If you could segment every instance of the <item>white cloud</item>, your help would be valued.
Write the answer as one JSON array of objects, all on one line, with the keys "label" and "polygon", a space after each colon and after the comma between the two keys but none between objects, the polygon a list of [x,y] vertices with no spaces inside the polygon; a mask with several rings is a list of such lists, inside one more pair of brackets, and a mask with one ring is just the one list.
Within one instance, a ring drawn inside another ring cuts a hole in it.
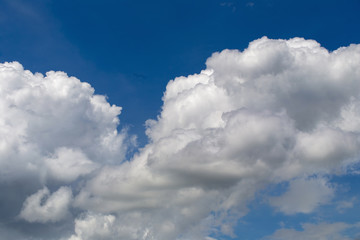
[{"label": "white cloud", "polygon": [[[353,71],[360,67],[353,61],[343,61],[344,57],[358,59],[360,55],[360,46],[353,46],[330,53],[316,42],[297,38],[286,41],[263,38],[251,43],[245,51],[227,50],[215,54],[207,60],[207,69],[198,74],[177,78],[169,83],[164,94],[162,111],[157,120],[147,121],[147,133],[151,141],[144,149],[129,162],[116,168],[105,168],[87,184],[76,198],[75,205],[83,209],[108,213],[115,212],[121,217],[129,211],[141,211],[145,219],[152,217],[152,225],[138,226],[164,239],[181,239],[179,229],[192,229],[193,234],[205,234],[209,226],[218,226],[224,233],[232,235],[231,227],[236,220],[247,212],[246,203],[252,199],[255,192],[267,184],[291,180],[298,177],[325,172],[330,173],[336,168],[358,155],[360,128],[349,131],[341,126],[342,112],[359,93],[359,71]],[[308,180],[295,180],[290,183],[290,190],[284,196],[272,199],[271,204],[288,214],[299,212],[310,213],[320,205],[329,202],[335,191],[321,179]],[[166,238],[157,229],[164,225],[164,220],[177,225]],[[178,201],[183,192],[190,194],[187,201]],[[300,202],[296,195],[301,191],[307,198]]]},{"label": "white cloud", "polygon": [[302,231],[298,231],[294,229],[289,229],[285,228],[277,230],[275,233],[267,238],[265,239],[278,240],[286,240],[290,239],[295,240],[301,240],[305,239],[310,240],[347,240],[354,239],[350,236],[348,236],[343,233],[345,231],[352,228],[359,228],[359,224],[348,224],[340,222],[333,223],[329,223],[321,222],[323,223],[314,224],[308,223],[302,224]]},{"label": "white cloud", "polygon": [[69,209],[68,209],[72,199],[72,192],[70,188],[66,187],[61,187],[55,192],[50,195],[49,189],[45,187],[27,198],[23,204],[23,208],[20,213],[19,217],[29,222],[38,222],[42,223],[51,222],[56,222],[61,220],[65,218],[69,213]]},{"label": "white cloud", "polygon": [[75,240],[110,239],[116,239],[112,236],[115,229],[114,222],[116,218],[112,215],[104,215],[104,216],[92,214],[88,214],[83,218],[75,220],[75,231],[76,235],[71,236],[69,240]]},{"label": "white cloud", "polygon": [[[21,177],[25,175],[38,175],[42,171],[43,159],[55,154],[63,148],[76,149],[86,155],[91,161],[105,163],[119,162],[123,160],[126,146],[124,142],[125,134],[117,132],[118,118],[121,108],[116,106],[110,106],[104,96],[94,95],[94,89],[88,84],[80,81],[73,77],[68,77],[64,72],[48,72],[45,77],[40,73],[33,74],[25,69],[17,62],[0,64],[0,110],[1,114],[0,123],[0,155],[1,176],[10,176],[9,171],[12,178]],[[65,160],[61,160],[66,168]]]},{"label": "white cloud", "polygon": [[304,160],[313,162],[315,165],[316,163],[323,164],[320,162],[326,162],[328,165],[335,166],[339,163],[338,162],[344,159],[350,158],[358,153],[359,144],[357,140],[357,135],[346,132],[336,129],[326,128],[321,130],[321,128],[311,133],[303,133],[299,135],[297,142],[296,151]]},{"label": "white cloud", "polygon": [[274,206],[280,211],[286,214],[305,213],[309,213],[313,212],[316,208],[322,204],[328,203],[331,200],[335,193],[335,189],[327,183],[326,179],[318,178],[311,178],[309,179],[297,179],[290,182],[289,188],[287,192],[282,195],[278,197],[271,197],[269,200],[270,205]]},{"label": "white cloud", "polygon": [[[249,211],[246,206],[254,197],[255,193],[269,184],[290,181],[290,190],[282,196],[270,199],[271,204],[287,214],[299,212],[309,213],[330,200],[335,191],[321,179],[301,179],[324,172],[330,175],[347,164],[358,161],[360,124],[349,124],[360,117],[356,107],[360,99],[360,66],[360,45],[355,45],[329,52],[314,41],[297,38],[286,40],[271,40],[264,37],[253,42],[242,52],[235,50],[226,50],[215,54],[207,60],[207,69],[198,74],[177,78],[169,82],[163,97],[164,104],[158,119],[147,121],[148,144],[128,161],[124,161],[126,134],[117,132],[119,107],[109,105],[103,96],[94,95],[94,90],[87,84],[60,72],[50,72],[46,77],[26,71],[17,63],[2,63],[0,70],[0,111],[7,114],[0,115],[0,169],[2,179],[15,180],[26,174],[36,179],[41,172],[40,185],[68,183],[74,193],[75,232],[69,239],[112,239],[116,236],[121,236],[125,239],[202,239],[214,232],[233,235],[232,226]],[[44,208],[38,199],[47,194],[44,189],[26,200],[24,209],[33,201],[40,214]],[[299,192],[308,197],[300,204],[296,197]]]},{"label": "white cloud", "polygon": [[349,209],[353,208],[355,203],[357,202],[357,198],[355,197],[350,198],[352,199],[346,200],[345,200],[337,202],[337,206],[336,207],[337,211],[341,212],[339,213],[343,213],[348,209]]},{"label": "white cloud", "polygon": [[79,176],[88,174],[89,173],[96,169],[98,164],[96,164],[88,159],[80,150],[76,150],[65,148],[60,148],[56,150],[54,157],[47,158],[44,160],[48,173],[47,173],[49,178],[53,178],[59,181],[67,182],[71,182],[77,179]]},{"label": "white cloud", "polygon": [[[65,202],[70,199],[68,194],[73,188],[75,193],[81,185],[77,180],[79,177],[86,178],[93,170],[105,164],[117,164],[123,161],[128,143],[125,131],[118,132],[120,108],[107,102],[105,96],[94,95],[94,90],[89,84],[68,76],[64,73],[50,71],[44,76],[38,72],[34,74],[27,70],[23,69],[22,65],[16,62],[0,64],[0,189],[7,191],[0,198],[3,207],[0,210],[0,221],[6,223],[17,215],[21,212],[20,216],[29,222],[40,222],[44,223],[58,221],[66,212],[67,207],[58,194],[49,195],[46,185],[51,189],[60,189],[63,194],[65,189],[60,186],[65,183],[69,184],[65,193]],[[5,225],[10,231],[21,231],[14,226],[13,230],[6,224]],[[44,206],[41,201],[43,197],[49,199]],[[36,194],[28,197],[40,188],[44,188]],[[58,229],[48,227],[49,231]],[[62,210],[63,212],[50,213]]]}]

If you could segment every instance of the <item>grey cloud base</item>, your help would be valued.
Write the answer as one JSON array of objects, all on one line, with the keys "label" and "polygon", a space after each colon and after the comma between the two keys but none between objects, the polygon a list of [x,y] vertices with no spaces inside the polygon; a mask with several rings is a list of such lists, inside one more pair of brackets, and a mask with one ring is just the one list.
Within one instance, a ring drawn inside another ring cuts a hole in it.
[{"label": "grey cloud base", "polygon": [[[62,235],[54,230],[53,239],[83,240],[100,239],[169,239],[211,239],[217,234],[234,235],[232,229],[237,220],[248,213],[247,204],[253,200],[256,193],[270,184],[289,182],[289,190],[281,196],[269,197],[268,202],[276,210],[285,214],[310,213],[323,204],[330,202],[336,193],[336,189],[328,183],[324,175],[345,174],[352,165],[358,163],[360,142],[360,45],[353,45],[329,52],[314,41],[297,38],[286,40],[272,40],[265,37],[250,43],[245,51],[227,50],[214,54],[206,61],[207,69],[198,74],[177,78],[169,82],[164,93],[161,113],[156,120],[148,120],[146,124],[149,143],[128,161],[124,161],[126,150],[133,140],[125,131],[118,132],[120,107],[110,105],[103,96],[96,95],[89,85],[60,72],[49,72],[46,77],[24,70],[19,63],[5,63],[0,65],[0,174],[0,187],[12,193],[0,199],[9,208],[0,210],[0,219],[5,225],[7,234],[16,236],[24,234],[25,226],[36,224],[63,227]],[[309,196],[301,204],[297,204],[299,194]],[[278,230],[274,236],[297,233]],[[24,185],[21,189],[13,188],[19,181]],[[44,232],[44,237],[37,235],[37,239],[50,239]],[[11,196],[16,196],[17,200],[12,202]],[[16,223],[6,225],[9,220]]]}]

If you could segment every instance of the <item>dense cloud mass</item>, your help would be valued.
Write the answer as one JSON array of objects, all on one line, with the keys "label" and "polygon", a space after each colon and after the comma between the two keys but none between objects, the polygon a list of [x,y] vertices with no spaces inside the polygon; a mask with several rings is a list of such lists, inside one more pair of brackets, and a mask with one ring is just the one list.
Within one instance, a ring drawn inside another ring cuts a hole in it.
[{"label": "dense cloud mass", "polygon": [[[157,119],[146,121],[149,143],[129,160],[124,162],[125,151],[132,141],[125,131],[118,131],[120,107],[109,105],[104,96],[94,95],[94,91],[89,85],[61,72],[50,72],[45,76],[24,70],[19,63],[5,63],[0,65],[0,187],[10,194],[1,197],[1,221],[6,222],[10,219],[18,223],[5,224],[7,235],[29,234],[28,226],[32,224],[46,224],[50,227],[42,236],[29,232],[39,239],[86,240],[97,239],[137,239],[150,240],[212,239],[221,234],[234,236],[233,225],[249,211],[248,206],[256,194],[267,186],[287,182],[289,188],[281,195],[267,197],[267,201],[275,210],[288,215],[312,212],[321,205],[330,202],[337,189],[329,183],[327,176],[334,174],[346,174],[353,164],[358,164],[360,141],[360,45],[352,45],[330,52],[323,48],[315,41],[298,38],[287,40],[272,40],[264,37],[250,43],[245,51],[227,50],[213,54],[206,62],[207,68],[198,74],[177,78],[169,82],[164,93],[162,110]],[[298,231],[282,229],[274,233],[272,239],[288,239]],[[304,225],[305,231],[299,235],[316,240],[307,234],[312,225]],[[333,223],[342,231],[351,225]],[[300,201],[298,196],[307,196]]]},{"label": "dense cloud mass", "polygon": [[[1,194],[1,203],[0,214],[1,222],[11,222],[24,220],[31,223],[59,222],[69,217],[73,199],[72,192],[76,193],[80,186],[79,181],[95,171],[105,164],[119,164],[123,161],[127,146],[126,133],[119,133],[117,129],[119,122],[120,107],[110,105],[104,96],[94,95],[94,89],[88,84],[80,81],[73,77],[68,77],[64,72],[49,72],[44,76],[38,73],[34,74],[26,70],[17,62],[0,64],[0,189],[5,194]],[[6,224],[4,229],[11,229]]]}]

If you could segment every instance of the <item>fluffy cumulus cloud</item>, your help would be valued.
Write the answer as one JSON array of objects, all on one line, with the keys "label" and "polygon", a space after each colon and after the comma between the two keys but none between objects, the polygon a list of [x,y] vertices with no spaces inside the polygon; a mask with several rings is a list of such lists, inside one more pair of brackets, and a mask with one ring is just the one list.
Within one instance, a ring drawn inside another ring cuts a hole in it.
[{"label": "fluffy cumulus cloud", "polygon": [[127,147],[126,133],[118,130],[120,107],[110,105],[104,96],[94,94],[94,89],[88,84],[73,77],[69,77],[63,72],[49,72],[44,76],[38,73],[34,74],[27,70],[23,69],[22,65],[16,62],[0,64],[0,188],[2,192],[1,201],[0,218],[2,222],[9,222],[9,219],[20,219],[30,222],[57,222],[63,220],[69,213],[72,197],[72,187],[75,191],[80,187],[76,180],[81,180],[105,164],[117,164],[123,162]]},{"label": "fluffy cumulus cloud", "polygon": [[6,180],[34,175],[48,175],[59,180],[70,181],[79,176],[87,173],[96,167],[96,162],[121,162],[124,154],[124,135],[117,132],[118,116],[122,108],[108,104],[104,96],[94,95],[94,90],[89,84],[81,82],[73,77],[68,77],[64,72],[48,72],[45,77],[40,73],[33,74],[25,69],[18,62],[0,64],[0,109],[1,113],[0,124],[0,152],[1,156],[0,163],[2,181]]},{"label": "fluffy cumulus cloud", "polygon": [[115,217],[111,215],[100,216],[92,214],[88,214],[82,218],[75,221],[75,231],[76,235],[71,236],[69,240],[94,239],[115,239],[114,232],[116,228],[114,225]]},{"label": "fluffy cumulus cloud", "polygon": [[44,159],[45,165],[48,171],[47,174],[48,177],[64,182],[71,182],[77,179],[79,176],[88,174],[98,167],[99,164],[97,164],[88,159],[85,154],[81,151],[77,149],[71,149],[59,147],[55,152],[53,156]]},{"label": "fluffy cumulus cloud", "polygon": [[72,198],[72,194],[71,190],[67,187],[62,187],[51,195],[49,195],[49,190],[45,187],[34,194],[30,196],[25,200],[23,208],[19,216],[29,222],[39,222],[44,223],[49,221],[54,222],[62,220],[69,213],[68,208]]},{"label": "fluffy cumulus cloud", "polygon": [[[66,224],[67,219],[74,219],[73,229],[58,237],[71,240],[110,239],[180,239],[211,239],[218,234],[234,236],[233,227],[237,220],[248,213],[248,206],[257,192],[268,185],[288,182],[289,188],[283,195],[269,197],[269,204],[284,214],[310,213],[322,204],[329,203],[337,190],[326,181],[331,174],[345,174],[345,169],[358,161],[360,145],[360,45],[352,45],[329,52],[314,41],[297,38],[286,40],[272,40],[265,37],[250,43],[245,51],[227,50],[213,54],[206,62],[207,68],[198,74],[177,78],[169,82],[164,93],[162,110],[157,119],[146,121],[149,143],[128,161],[123,159],[129,137],[123,132],[118,132],[120,108],[109,104],[103,96],[96,95],[89,85],[60,72],[48,72],[46,77],[24,70],[19,63],[2,63],[0,70],[0,116],[0,160],[1,184],[6,187],[22,180],[25,184],[18,194],[22,200],[11,210],[28,222]],[[26,183],[26,179],[37,179],[37,184]],[[59,191],[68,193],[60,197]],[[59,213],[68,212],[68,217]],[[296,230],[285,230],[291,233]]]}]

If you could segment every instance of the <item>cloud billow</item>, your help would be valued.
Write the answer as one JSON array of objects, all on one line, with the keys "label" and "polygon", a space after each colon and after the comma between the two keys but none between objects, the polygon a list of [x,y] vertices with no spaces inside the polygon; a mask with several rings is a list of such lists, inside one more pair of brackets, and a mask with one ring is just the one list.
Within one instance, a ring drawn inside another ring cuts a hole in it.
[{"label": "cloud billow", "polygon": [[[314,41],[295,38],[288,40],[272,40],[264,37],[250,43],[245,51],[227,50],[213,54],[206,62],[207,68],[198,74],[177,78],[169,82],[164,93],[162,110],[157,119],[146,121],[149,143],[128,161],[123,161],[130,137],[124,132],[118,132],[120,108],[109,105],[103,96],[96,95],[89,85],[60,72],[49,72],[46,77],[25,71],[19,63],[2,63],[0,74],[0,105],[3,112],[0,122],[1,146],[0,151],[1,185],[14,181],[23,181],[26,186],[25,178],[36,179],[38,184],[31,184],[21,193],[22,205],[11,208],[21,221],[60,224],[74,219],[74,233],[58,236],[54,239],[84,240],[89,239],[201,239],[218,234],[234,236],[232,229],[237,220],[248,213],[247,205],[254,199],[255,193],[270,184],[289,182],[289,190],[281,196],[269,197],[269,204],[285,214],[310,213],[323,204],[330,202],[337,190],[326,182],[325,174],[345,174],[344,168],[357,162],[359,156],[360,102],[360,45],[352,45],[330,52]],[[298,190],[309,196],[300,206],[296,204]],[[57,200],[59,191],[66,192],[67,196]],[[49,191],[47,186],[50,182],[57,187]],[[54,211],[48,211],[53,204]]]}]

